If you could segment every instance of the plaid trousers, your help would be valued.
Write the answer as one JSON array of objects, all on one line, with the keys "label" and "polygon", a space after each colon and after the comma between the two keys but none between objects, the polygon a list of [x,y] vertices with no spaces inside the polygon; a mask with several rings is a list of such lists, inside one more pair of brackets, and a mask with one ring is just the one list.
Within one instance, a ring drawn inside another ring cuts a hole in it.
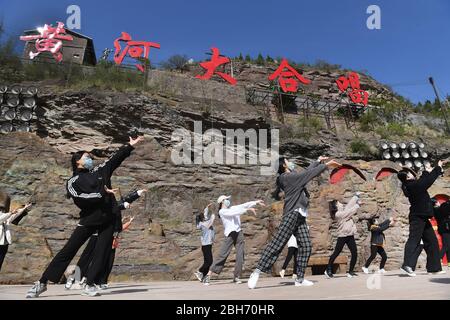
[{"label": "plaid trousers", "polygon": [[269,273],[273,265],[287,243],[292,234],[295,236],[297,240],[298,247],[297,264],[297,268],[296,272],[298,279],[302,280],[303,279],[312,250],[312,246],[308,228],[306,223],[306,219],[297,212],[293,211],[284,215],[275,236],[265,248],[256,268],[263,272]]}]

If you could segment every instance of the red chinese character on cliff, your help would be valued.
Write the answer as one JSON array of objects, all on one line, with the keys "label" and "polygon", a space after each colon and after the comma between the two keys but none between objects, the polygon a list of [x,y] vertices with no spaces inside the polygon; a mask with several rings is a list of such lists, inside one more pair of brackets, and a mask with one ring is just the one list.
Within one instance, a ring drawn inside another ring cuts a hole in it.
[{"label": "red chinese character on cliff", "polygon": [[341,92],[346,92],[350,85],[351,90],[348,95],[353,103],[358,104],[362,104],[366,106],[368,102],[369,93],[365,91],[360,88],[360,84],[359,75],[354,72],[349,72],[347,78],[344,76],[339,77],[336,81],[338,87]]},{"label": "red chinese character on cliff", "polygon": [[[143,58],[148,59],[149,54],[151,46],[152,47],[160,49],[160,44],[151,42],[139,41],[133,41],[130,35],[123,31],[121,37],[117,38],[114,42],[115,51],[114,60],[117,65],[120,65],[127,54],[131,57],[135,59],[139,58]],[[137,69],[144,73],[144,65],[140,64],[136,64]],[[121,40],[127,43],[126,47],[122,50],[120,43]]]},{"label": "red chinese character on cliff", "polygon": [[35,45],[37,52],[30,51],[29,54],[30,59],[33,59],[41,53],[44,52],[48,52],[52,53],[53,57],[57,62],[61,62],[63,57],[62,53],[60,51],[62,48],[62,40],[71,41],[74,39],[71,36],[67,35],[62,22],[57,22],[57,26],[56,28],[46,24],[45,23],[44,27],[36,28],[40,35],[35,35],[21,36],[19,40],[28,41],[36,40]]},{"label": "red chinese character on cliff", "polygon": [[237,80],[226,73],[215,71],[219,66],[229,63],[230,59],[227,57],[221,56],[218,48],[211,48],[212,54],[211,60],[200,63],[200,66],[207,71],[202,75],[197,75],[196,78],[204,80],[209,80],[215,73],[221,77],[233,86],[237,83]]},{"label": "red chinese character on cliff", "polygon": [[311,81],[305,78],[297,71],[291,66],[289,64],[287,60],[283,59],[277,69],[273,74],[268,77],[269,80],[272,81],[278,78],[278,82],[284,92],[297,92],[298,88],[298,82],[305,84],[309,84]]}]

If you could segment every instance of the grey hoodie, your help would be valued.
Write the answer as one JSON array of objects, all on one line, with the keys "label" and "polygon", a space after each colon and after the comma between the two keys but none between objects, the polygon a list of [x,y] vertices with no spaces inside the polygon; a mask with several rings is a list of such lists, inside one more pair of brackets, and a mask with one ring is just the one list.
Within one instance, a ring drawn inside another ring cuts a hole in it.
[{"label": "grey hoodie", "polygon": [[326,165],[322,164],[318,161],[314,161],[316,162],[311,163],[309,167],[301,172],[285,172],[279,176],[279,180],[281,188],[284,192],[285,196],[283,213],[285,214],[293,211],[300,208],[304,210],[308,209],[309,203],[309,197],[307,194],[306,185],[314,178],[318,176],[327,169]]}]

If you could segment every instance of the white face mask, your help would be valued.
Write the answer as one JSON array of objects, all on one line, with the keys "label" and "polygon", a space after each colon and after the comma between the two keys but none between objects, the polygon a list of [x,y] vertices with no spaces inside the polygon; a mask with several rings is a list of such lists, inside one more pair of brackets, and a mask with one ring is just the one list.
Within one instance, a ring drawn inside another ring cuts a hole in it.
[{"label": "white face mask", "polygon": [[294,171],[295,169],[295,163],[289,161],[287,166],[290,171]]},{"label": "white face mask", "polygon": [[229,199],[225,199],[223,202],[223,205],[227,208],[229,208],[231,205],[231,201]]}]

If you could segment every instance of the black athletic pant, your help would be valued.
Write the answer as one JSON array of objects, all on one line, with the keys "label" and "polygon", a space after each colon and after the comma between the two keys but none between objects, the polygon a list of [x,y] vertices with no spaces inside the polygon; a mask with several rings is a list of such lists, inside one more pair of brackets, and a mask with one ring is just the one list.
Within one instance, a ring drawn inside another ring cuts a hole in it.
[{"label": "black athletic pant", "polygon": [[418,246],[416,249],[413,254],[412,260],[413,265],[411,267],[413,271],[415,271],[418,259],[424,247],[422,243],[421,245],[420,242]]},{"label": "black athletic pant", "polygon": [[294,262],[293,273],[296,274],[297,274],[297,262],[298,248],[292,247],[288,247],[288,253],[282,267],[283,270],[287,270],[286,269],[293,256],[294,258]]},{"label": "black athletic pant", "polygon": [[96,278],[104,269],[104,265],[107,255],[110,251],[107,249],[112,247],[113,227],[112,223],[108,223],[99,227],[100,226],[77,226],[73,233],[66,244],[50,263],[44,272],[40,280],[41,283],[45,283],[49,280],[55,283],[59,282],[67,267],[80,248],[87,240],[90,236],[98,230],[98,239],[94,251],[94,257],[87,273],[87,285],[93,285]]},{"label": "black athletic pant", "polygon": [[371,263],[376,257],[377,253],[380,254],[381,258],[380,269],[384,269],[385,264],[387,260],[387,255],[383,247],[382,246],[372,245],[371,246],[371,254],[367,261],[366,260],[365,267],[367,268],[369,267]]},{"label": "black athletic pant", "polygon": [[2,265],[3,263],[8,250],[8,245],[0,245],[0,269],[1,271]]},{"label": "black athletic pant", "polygon": [[206,276],[213,262],[212,245],[205,245],[201,247],[203,249],[202,250],[204,261],[203,265],[200,267],[199,272],[200,272],[204,275],[202,276]]},{"label": "black athletic pant", "polygon": [[116,249],[114,248],[112,248],[109,254],[105,263],[104,269],[103,271],[96,282],[98,284],[106,284],[108,283],[108,279],[113,267],[115,258]]},{"label": "black athletic pant", "polygon": [[342,251],[345,244],[346,244],[349,249],[351,253],[351,258],[349,272],[353,272],[356,264],[357,258],[357,248],[354,236],[348,236],[346,237],[338,237],[336,246],[334,251],[329,260],[329,262],[327,268],[330,271],[332,271],[333,265],[335,260]]},{"label": "black athletic pant", "polygon": [[442,242],[442,248],[440,254],[440,258],[443,259],[443,258],[446,254],[447,260],[447,262],[450,263],[450,232],[446,232],[441,234]]},{"label": "black athletic pant", "polygon": [[82,253],[78,261],[77,265],[80,269],[81,278],[80,280],[84,277],[86,277],[87,273],[89,267],[92,262],[94,255],[94,251],[97,241],[98,236],[93,234],[90,238],[88,243]]},{"label": "black athletic pant", "polygon": [[415,215],[409,215],[409,221],[410,225],[409,230],[409,236],[405,246],[403,267],[409,266],[409,267],[413,268],[417,262],[415,258],[420,241],[422,239],[424,243],[423,249],[425,249],[427,256],[427,272],[434,272],[441,271],[442,269],[440,261],[440,257],[438,241],[432,226],[427,217],[422,217]]}]

